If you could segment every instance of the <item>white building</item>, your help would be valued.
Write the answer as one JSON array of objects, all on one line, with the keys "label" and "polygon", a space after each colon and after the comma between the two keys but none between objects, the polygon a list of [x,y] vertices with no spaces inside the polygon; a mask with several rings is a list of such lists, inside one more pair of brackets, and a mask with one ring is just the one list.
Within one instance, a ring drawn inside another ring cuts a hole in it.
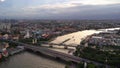
[{"label": "white building", "polygon": [[24,38],[30,38],[30,33],[28,29],[26,32],[26,36],[25,34]]},{"label": "white building", "polygon": [[11,28],[11,23],[0,23],[0,30],[5,29],[10,30]]}]

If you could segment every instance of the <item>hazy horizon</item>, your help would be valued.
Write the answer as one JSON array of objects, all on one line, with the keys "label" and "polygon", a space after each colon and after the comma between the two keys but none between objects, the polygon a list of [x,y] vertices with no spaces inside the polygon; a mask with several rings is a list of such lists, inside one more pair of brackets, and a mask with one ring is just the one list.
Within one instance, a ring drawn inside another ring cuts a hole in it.
[{"label": "hazy horizon", "polygon": [[118,0],[102,0],[98,1],[94,0],[0,0],[0,18],[3,19],[36,19],[59,20],[104,20],[108,19],[107,20],[111,19],[116,20],[120,19],[120,1]]}]

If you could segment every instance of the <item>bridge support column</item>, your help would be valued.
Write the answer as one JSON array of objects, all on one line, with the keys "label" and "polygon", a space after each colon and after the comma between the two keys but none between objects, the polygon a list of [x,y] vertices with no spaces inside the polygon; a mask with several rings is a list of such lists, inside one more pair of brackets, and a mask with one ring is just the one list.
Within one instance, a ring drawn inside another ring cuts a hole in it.
[{"label": "bridge support column", "polygon": [[68,46],[64,46],[64,49],[68,49]]},{"label": "bridge support column", "polygon": [[51,48],[53,48],[53,46],[51,45],[48,46]]}]

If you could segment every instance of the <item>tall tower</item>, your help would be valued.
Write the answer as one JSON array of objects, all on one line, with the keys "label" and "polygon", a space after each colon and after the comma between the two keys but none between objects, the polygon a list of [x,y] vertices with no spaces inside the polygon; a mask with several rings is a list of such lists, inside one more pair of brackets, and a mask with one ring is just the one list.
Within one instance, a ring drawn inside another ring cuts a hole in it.
[{"label": "tall tower", "polygon": [[87,64],[88,63],[84,62],[84,68],[87,68]]},{"label": "tall tower", "polygon": [[36,38],[32,40],[33,45],[34,44],[37,43],[37,38]]},{"label": "tall tower", "polygon": [[106,56],[105,62],[106,64],[105,68],[108,68],[107,64],[108,60]]},{"label": "tall tower", "polygon": [[24,38],[30,38],[30,33],[28,29],[26,32],[26,36],[25,34]]}]

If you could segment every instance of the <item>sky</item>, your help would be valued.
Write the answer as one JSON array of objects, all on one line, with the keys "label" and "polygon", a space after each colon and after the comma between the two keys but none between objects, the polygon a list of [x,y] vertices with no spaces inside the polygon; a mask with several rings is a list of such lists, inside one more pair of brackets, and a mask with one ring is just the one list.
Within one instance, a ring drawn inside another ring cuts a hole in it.
[{"label": "sky", "polygon": [[120,0],[0,0],[0,18],[4,18],[17,19],[120,19]]}]

